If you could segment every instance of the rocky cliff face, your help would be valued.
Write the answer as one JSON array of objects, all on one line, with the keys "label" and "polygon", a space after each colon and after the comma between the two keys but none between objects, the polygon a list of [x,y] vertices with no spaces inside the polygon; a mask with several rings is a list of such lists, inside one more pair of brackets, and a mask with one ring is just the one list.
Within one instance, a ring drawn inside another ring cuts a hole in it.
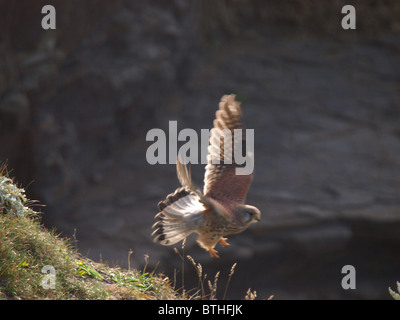
[{"label": "rocky cliff face", "polygon": [[[174,165],[148,165],[145,154],[149,144],[144,137],[151,128],[168,129],[168,120],[178,120],[178,130],[210,128],[219,99],[223,94],[236,93],[242,102],[246,127],[255,129],[255,177],[247,202],[261,208],[263,221],[244,233],[231,238],[232,247],[221,250],[221,260],[213,261],[189,239],[185,250],[199,261],[210,276],[219,270],[228,272],[233,262],[238,262],[229,298],[242,298],[249,286],[262,298],[274,294],[276,298],[390,298],[386,290],[398,280],[400,239],[397,231],[400,223],[400,135],[399,52],[397,27],[390,17],[399,9],[385,4],[377,8],[366,5],[359,8],[361,12],[371,14],[370,25],[359,16],[359,30],[350,35],[344,33],[335,14],[338,4],[329,11],[300,4],[298,16],[266,2],[252,1],[245,6],[238,0],[224,6],[211,1],[195,2],[175,1],[153,2],[129,1],[74,4],[53,1],[57,11],[57,30],[46,32],[40,29],[40,1],[28,5],[22,1],[0,1],[2,28],[0,52],[0,160],[8,159],[9,165],[30,196],[46,204],[44,222],[71,237],[75,234],[81,254],[126,266],[129,248],[134,251],[134,264],[144,264],[143,254],[149,254],[151,263],[172,276],[174,268],[180,269],[181,262],[171,248],[153,244],[150,235],[157,203],[178,186]],[[357,289],[345,291],[340,284],[342,266],[352,264],[357,270]],[[192,167],[196,184],[202,185],[204,165]],[[387,24],[381,24],[379,17],[386,17]],[[188,287],[191,275],[187,269]],[[193,287],[197,281],[193,271]]]}]

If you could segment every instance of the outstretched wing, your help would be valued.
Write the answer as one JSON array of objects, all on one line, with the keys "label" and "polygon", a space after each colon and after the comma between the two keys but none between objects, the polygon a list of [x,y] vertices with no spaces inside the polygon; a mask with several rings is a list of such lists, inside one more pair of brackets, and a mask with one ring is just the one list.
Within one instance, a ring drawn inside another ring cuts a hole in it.
[{"label": "outstretched wing", "polygon": [[[239,145],[244,151],[245,137],[241,119],[242,114],[239,102],[235,100],[235,95],[232,94],[223,96],[219,105],[214,122],[214,127],[211,131],[210,140],[207,159],[208,163],[205,169],[204,188],[204,195],[226,203],[238,203],[243,204],[253,177],[253,174],[243,175],[236,175],[236,168],[242,166],[235,163],[234,151]],[[242,129],[242,137],[234,134],[234,129]],[[219,160],[220,164],[214,163]]]}]

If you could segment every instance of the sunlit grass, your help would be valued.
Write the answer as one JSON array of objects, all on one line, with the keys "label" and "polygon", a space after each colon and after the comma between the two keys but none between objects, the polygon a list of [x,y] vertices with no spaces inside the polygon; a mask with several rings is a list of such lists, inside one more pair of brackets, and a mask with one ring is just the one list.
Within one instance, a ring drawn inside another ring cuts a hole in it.
[{"label": "sunlit grass", "polygon": [[[81,256],[71,244],[69,239],[62,238],[52,230],[47,230],[40,224],[40,214],[34,211],[31,206],[34,202],[27,200],[23,189],[18,188],[2,166],[0,174],[0,299],[177,299],[181,298],[173,289],[168,278],[161,275],[137,270],[126,270],[116,267],[112,268],[102,263],[96,263]],[[41,282],[47,274],[42,274],[43,266],[52,266],[55,270],[55,289],[45,289]]]}]

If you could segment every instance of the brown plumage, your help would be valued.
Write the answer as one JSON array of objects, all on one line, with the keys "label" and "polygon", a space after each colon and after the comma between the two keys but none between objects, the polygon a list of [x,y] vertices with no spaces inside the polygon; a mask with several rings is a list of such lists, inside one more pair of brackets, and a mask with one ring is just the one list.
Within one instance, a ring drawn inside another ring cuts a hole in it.
[{"label": "brown plumage", "polygon": [[[235,94],[223,96],[219,105],[214,122],[214,127],[211,132],[207,159],[208,163],[205,170],[204,185],[203,193],[193,184],[188,167],[182,164],[179,157],[177,163],[177,175],[182,186],[159,203],[160,212],[154,217],[158,220],[153,226],[154,241],[166,245],[172,245],[182,240],[192,233],[198,233],[198,244],[208,251],[212,257],[218,257],[217,252],[214,248],[219,241],[223,246],[228,246],[226,235],[240,233],[251,224],[260,220],[260,211],[255,207],[245,204],[246,196],[254,174],[237,175],[235,169],[239,167],[234,158],[234,150],[241,144],[245,144],[246,141],[241,119],[242,114],[240,103],[235,100]],[[234,134],[235,130],[242,130],[242,139]]]}]

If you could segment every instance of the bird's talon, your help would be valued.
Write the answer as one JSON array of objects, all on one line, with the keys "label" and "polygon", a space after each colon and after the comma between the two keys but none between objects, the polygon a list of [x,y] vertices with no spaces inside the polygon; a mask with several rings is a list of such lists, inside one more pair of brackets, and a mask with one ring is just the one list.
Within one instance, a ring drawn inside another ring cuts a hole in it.
[{"label": "bird's talon", "polygon": [[214,250],[216,249],[210,248],[209,251],[209,253],[211,257],[219,258],[218,251]]},{"label": "bird's talon", "polygon": [[227,247],[231,245],[226,241],[228,239],[226,238],[221,238],[219,241],[219,242],[222,246]]}]

